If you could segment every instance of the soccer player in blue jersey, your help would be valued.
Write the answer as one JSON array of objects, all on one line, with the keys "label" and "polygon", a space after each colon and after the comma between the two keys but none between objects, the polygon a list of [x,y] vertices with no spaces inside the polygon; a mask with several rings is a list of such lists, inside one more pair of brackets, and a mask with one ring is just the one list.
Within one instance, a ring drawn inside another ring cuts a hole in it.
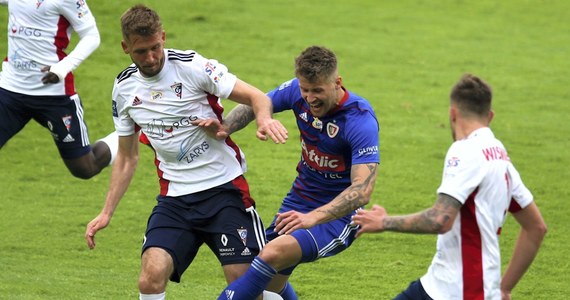
[{"label": "soccer player in blue jersey", "polygon": [[[325,47],[311,46],[303,51],[295,60],[295,78],[286,82],[268,94],[272,100],[274,113],[292,109],[300,132],[301,158],[297,166],[298,174],[272,223],[267,230],[267,236],[270,241],[257,256],[246,273],[227,287],[217,299],[253,299],[265,289],[279,293],[285,300],[298,298],[287,280],[297,265],[337,254],[346,249],[352,244],[357,228],[351,222],[351,217],[357,209],[368,203],[374,187],[379,161],[379,125],[372,107],[367,100],[345,89],[337,68],[337,59],[334,53]],[[222,125],[213,120],[196,121],[222,138],[247,125],[254,117],[250,107],[240,105],[230,112]]]}]

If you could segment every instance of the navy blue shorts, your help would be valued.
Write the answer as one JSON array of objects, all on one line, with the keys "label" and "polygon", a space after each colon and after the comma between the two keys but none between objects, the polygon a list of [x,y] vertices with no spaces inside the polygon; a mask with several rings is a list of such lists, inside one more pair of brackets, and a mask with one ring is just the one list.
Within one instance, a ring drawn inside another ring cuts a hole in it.
[{"label": "navy blue shorts", "polygon": [[167,251],[173,258],[175,270],[170,279],[175,282],[180,282],[180,278],[196,256],[201,245],[205,243],[216,256],[222,265],[244,263],[250,263],[266,243],[262,222],[254,207],[245,208],[240,191],[236,189],[227,189],[228,184],[205,191],[179,197],[157,196],[158,202],[149,218],[142,250],[143,252],[150,247],[158,247]]},{"label": "navy blue shorts", "polygon": [[[333,256],[347,249],[354,241],[358,226],[352,224],[351,215],[322,224],[316,225],[309,229],[299,229],[290,234],[298,241],[302,251],[302,258],[300,263],[311,262],[326,257]],[[270,241],[278,237],[278,233],[274,231],[275,225],[275,217],[271,224],[266,231],[267,238]],[[287,275],[291,275],[296,266],[279,271],[279,274]],[[282,212],[290,210],[282,206],[278,212]]]},{"label": "navy blue shorts", "polygon": [[77,94],[70,96],[33,96],[16,93],[0,88],[0,149],[11,138],[19,132],[32,119],[50,131],[61,157],[65,159],[74,159],[89,153],[91,149],[86,125],[84,121],[84,113],[80,98]]},{"label": "navy blue shorts", "polygon": [[405,290],[394,298],[393,300],[433,300],[425,291],[422,285],[420,280],[416,280],[416,281],[411,282],[406,290]]}]

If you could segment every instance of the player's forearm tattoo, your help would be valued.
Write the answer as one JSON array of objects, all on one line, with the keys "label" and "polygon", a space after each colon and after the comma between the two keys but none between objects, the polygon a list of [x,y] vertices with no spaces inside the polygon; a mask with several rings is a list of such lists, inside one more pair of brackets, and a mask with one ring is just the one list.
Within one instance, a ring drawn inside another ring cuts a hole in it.
[{"label": "player's forearm tattoo", "polygon": [[433,207],[412,215],[402,216],[388,217],[384,219],[384,226],[386,230],[402,232],[417,233],[438,233],[449,221],[450,223],[461,207],[461,203],[453,197],[445,194],[439,194],[437,202]]},{"label": "player's forearm tattoo", "polygon": [[331,220],[340,218],[360,207],[368,203],[371,194],[374,186],[378,165],[376,164],[366,164],[366,166],[370,172],[363,182],[358,184],[352,185],[349,187],[327,206],[319,208],[318,211],[330,216],[329,221]]},{"label": "player's forearm tattoo", "polygon": [[224,120],[224,124],[226,125],[228,129],[230,134],[234,132],[238,131],[246,127],[251,121],[255,119],[255,115],[252,107],[247,105],[239,104],[231,111]]}]

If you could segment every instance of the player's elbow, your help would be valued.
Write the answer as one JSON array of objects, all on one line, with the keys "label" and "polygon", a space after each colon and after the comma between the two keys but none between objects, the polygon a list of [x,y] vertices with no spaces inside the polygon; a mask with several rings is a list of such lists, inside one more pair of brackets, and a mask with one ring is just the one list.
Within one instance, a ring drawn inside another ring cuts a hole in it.
[{"label": "player's elbow", "polygon": [[442,215],[437,217],[436,217],[433,223],[435,226],[434,231],[438,233],[439,234],[444,234],[451,230],[453,226],[454,222],[454,219],[447,215]]},{"label": "player's elbow", "polygon": [[359,197],[360,201],[359,206],[363,206],[367,205],[370,201],[371,196],[371,192],[366,191],[361,194],[361,197]]},{"label": "player's elbow", "polygon": [[452,226],[452,224],[442,223],[441,224],[437,224],[437,228],[436,232],[439,234],[444,234],[451,230]]},{"label": "player's elbow", "polygon": [[541,243],[545,236],[548,230],[547,227],[546,223],[543,221],[542,221],[533,228],[533,235],[538,243]]}]

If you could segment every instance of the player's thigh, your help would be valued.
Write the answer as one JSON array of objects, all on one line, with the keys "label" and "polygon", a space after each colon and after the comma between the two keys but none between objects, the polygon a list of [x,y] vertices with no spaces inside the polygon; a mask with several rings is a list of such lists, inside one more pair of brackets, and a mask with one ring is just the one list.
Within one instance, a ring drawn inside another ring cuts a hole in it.
[{"label": "player's thigh", "polygon": [[87,126],[84,121],[84,113],[82,105],[78,95],[71,96],[54,96],[44,97],[44,104],[36,104],[37,108],[33,118],[40,124],[49,130],[59,151],[62,158],[69,160],[78,158],[83,156],[91,151],[87,128]]},{"label": "player's thigh", "polygon": [[171,272],[170,279],[175,282],[179,282],[182,275],[195,258],[200,247],[203,243],[201,236],[194,232],[188,222],[180,213],[176,211],[177,207],[171,207],[169,203],[161,202],[154,209],[148,221],[142,250],[144,254],[148,249],[159,248],[168,253],[173,262],[173,271]]},{"label": "player's thigh", "polygon": [[29,121],[32,117],[32,111],[25,105],[26,101],[26,95],[19,94],[10,92],[4,89],[0,88],[0,148],[12,137],[18,133]]},{"label": "player's thigh", "polygon": [[[245,209],[237,206],[227,206],[222,209],[212,218],[211,222],[201,228],[204,239],[209,247],[219,260],[222,266],[236,264],[251,263],[256,256],[265,244],[265,236],[261,219],[253,207]],[[235,201],[242,201],[238,197]]]}]

